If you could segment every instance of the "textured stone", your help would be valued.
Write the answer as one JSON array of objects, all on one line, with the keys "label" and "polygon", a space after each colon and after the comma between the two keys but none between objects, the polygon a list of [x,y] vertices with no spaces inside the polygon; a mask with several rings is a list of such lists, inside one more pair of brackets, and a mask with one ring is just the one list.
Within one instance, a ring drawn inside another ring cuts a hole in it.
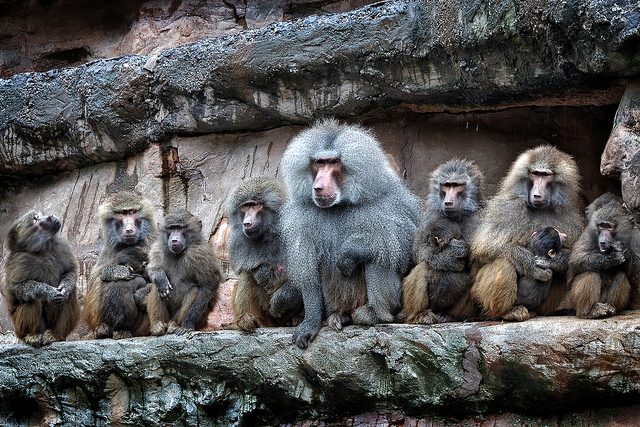
[{"label": "textured stone", "polygon": [[[42,423],[68,425],[95,425],[110,421],[124,424],[231,425],[262,425],[359,415],[364,422],[374,424],[381,414],[397,414],[418,419],[433,418],[457,422],[502,413],[518,414],[511,419],[546,421],[580,419],[579,413],[606,406],[620,407],[636,402],[640,394],[639,354],[640,332],[638,312],[602,320],[586,320],[573,317],[539,318],[520,323],[457,323],[432,326],[386,325],[368,328],[348,327],[340,334],[324,328],[308,350],[302,351],[291,343],[291,328],[261,328],[254,334],[226,331],[173,336],[60,343],[38,350],[22,344],[0,345],[0,419],[4,423]],[[479,355],[471,363],[466,356],[471,350]]]},{"label": "textured stone", "polygon": [[601,171],[603,175],[619,178],[622,184],[622,195],[628,207],[640,215],[640,80],[633,80],[628,83],[627,88],[620,102],[615,118],[613,127],[601,159]]}]

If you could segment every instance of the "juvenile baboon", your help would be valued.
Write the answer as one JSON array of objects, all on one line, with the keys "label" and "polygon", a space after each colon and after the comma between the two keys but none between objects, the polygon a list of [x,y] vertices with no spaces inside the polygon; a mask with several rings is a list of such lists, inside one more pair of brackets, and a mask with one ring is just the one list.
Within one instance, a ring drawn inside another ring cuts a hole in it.
[{"label": "juvenile baboon", "polygon": [[201,330],[207,325],[207,316],[216,303],[218,287],[222,277],[218,259],[209,243],[202,236],[202,222],[196,217],[185,210],[179,210],[164,217],[159,237],[151,249],[148,270],[153,283],[146,301],[150,324],[151,335],[162,335],[169,333],[183,334],[194,329]]},{"label": "juvenile baboon", "polygon": [[57,341],[65,340],[75,327],[79,318],[79,307],[76,294],[76,283],[78,272],[78,263],[69,243],[58,235],[61,225],[60,219],[52,215],[45,217],[35,211],[31,210],[15,222],[8,233],[7,242],[9,252],[5,265],[5,296],[17,337],[33,347],[45,346]]},{"label": "juvenile baboon", "polygon": [[[548,297],[551,287],[551,280],[543,281],[524,275],[518,276],[518,287],[515,305],[521,305],[528,309],[530,313],[535,311]],[[536,260],[549,260],[555,257],[558,253],[566,240],[566,234],[560,232],[552,227],[547,227],[533,233],[527,248],[536,258]]]},{"label": "juvenile baboon", "polygon": [[[430,300],[425,297],[433,292],[428,288],[432,281],[425,281],[425,277],[431,277],[433,271],[448,272],[454,277],[461,278],[461,274],[469,273],[468,259],[469,255],[468,242],[479,221],[483,200],[484,175],[472,161],[454,158],[438,167],[431,175],[425,210],[422,215],[419,226],[415,234],[412,253],[415,267],[403,282],[403,299],[407,321],[413,323],[431,323],[448,320],[464,320],[476,315],[477,305],[471,300],[468,287],[458,294],[454,306],[448,307],[445,311],[446,316],[434,316],[428,305]],[[453,239],[450,244],[443,247],[431,243],[432,224],[443,218],[459,225],[462,232],[462,237]],[[417,301],[410,301],[414,296]]]},{"label": "juvenile baboon", "polygon": [[621,204],[614,200],[591,212],[589,223],[574,246],[570,258],[568,277],[571,286],[570,299],[577,316],[585,318],[598,318],[610,316],[628,307],[632,288],[637,288],[639,283],[630,283],[630,279],[635,282],[636,277],[630,274],[639,262],[638,254],[633,252],[630,245],[634,230],[635,220]]},{"label": "juvenile baboon", "polygon": [[[297,312],[289,310],[288,314],[281,317],[274,316],[269,312],[271,299],[275,292],[286,282],[285,259],[285,252],[279,228],[279,217],[281,208],[287,197],[285,186],[279,180],[268,178],[252,178],[239,184],[228,196],[226,210],[231,230],[227,245],[232,269],[238,274],[238,281],[234,288],[233,299],[235,319],[229,328],[253,332],[256,327],[285,326]],[[301,296],[297,296],[298,304],[298,313],[301,309]]]},{"label": "juvenile baboon", "polygon": [[121,192],[113,195],[100,206],[99,211],[103,247],[94,266],[91,271],[90,286],[84,308],[84,317],[89,327],[98,339],[111,337],[117,339],[148,334],[148,321],[140,302],[148,288],[137,286],[143,283],[130,266],[117,261],[132,255],[120,252],[134,248],[142,252],[138,257],[146,255],[156,235],[156,229],[153,208],[150,202],[139,195],[129,192]]},{"label": "juvenile baboon", "polygon": [[330,326],[339,331],[346,322],[369,325],[382,322],[392,322],[401,307],[401,279],[409,267],[411,247],[419,216],[419,201],[403,184],[389,163],[378,141],[371,133],[357,126],[342,125],[334,120],[324,120],[304,131],[291,141],[284,154],[282,161],[283,175],[290,197],[283,207],[282,224],[287,254],[287,268],[291,285],[302,292],[305,318],[294,332],[293,342],[305,349],[321,328],[324,313]]},{"label": "juvenile baboon", "polygon": [[[454,320],[462,320],[467,314],[467,306],[458,304],[462,297],[468,294],[472,281],[467,268],[467,258],[462,256],[455,258],[455,263],[450,264],[444,269],[438,269],[425,260],[415,267],[403,282],[403,302],[407,323],[429,324]],[[435,257],[448,250],[449,246],[457,242],[464,242],[461,227],[454,221],[444,218],[440,218],[431,223],[426,236],[426,242],[431,246],[430,252]]]},{"label": "juvenile baboon", "polygon": [[[575,161],[567,154],[551,146],[540,146],[520,154],[501,183],[499,191],[487,204],[478,227],[471,240],[471,252],[472,268],[475,273],[472,295],[481,305],[485,314],[491,318],[522,321],[531,318],[528,309],[522,305],[516,305],[518,275],[544,281],[553,279],[549,295],[537,310],[537,314],[546,315],[553,313],[566,294],[566,284],[564,277],[568,264],[568,252],[582,230],[583,220],[578,206],[579,174]],[[548,225],[567,233],[566,247],[561,249],[554,258],[540,260],[527,247],[532,232]]]}]

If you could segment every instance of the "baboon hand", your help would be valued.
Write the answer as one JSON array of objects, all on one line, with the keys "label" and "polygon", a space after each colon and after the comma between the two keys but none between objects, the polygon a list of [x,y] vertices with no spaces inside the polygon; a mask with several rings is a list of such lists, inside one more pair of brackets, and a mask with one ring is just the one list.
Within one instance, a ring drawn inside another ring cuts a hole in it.
[{"label": "baboon hand", "polygon": [[615,240],[612,244],[612,249],[611,253],[612,259],[617,265],[624,263],[627,257],[628,250],[624,244],[620,241]]},{"label": "baboon hand", "polygon": [[450,245],[451,253],[455,258],[464,258],[468,257],[469,253],[469,245],[465,241],[456,239],[452,239],[449,244]]},{"label": "baboon hand", "polygon": [[343,275],[347,276],[351,276],[354,270],[356,269],[357,265],[356,257],[349,252],[343,252],[339,257],[337,263],[337,267]]},{"label": "baboon hand", "polygon": [[316,337],[319,331],[320,327],[317,326],[312,322],[305,320],[296,328],[293,334],[292,342],[302,349],[306,349],[311,341]]},{"label": "baboon hand", "polygon": [[47,301],[52,303],[56,305],[61,304],[67,301],[69,297],[68,293],[64,292],[64,288],[60,289],[60,287],[56,288],[51,287],[50,290],[47,295]]},{"label": "baboon hand", "polygon": [[545,257],[540,256],[536,256],[535,259],[534,263],[535,267],[539,267],[542,269],[549,269],[551,268],[551,264],[550,260]]},{"label": "baboon hand", "polygon": [[540,267],[536,265],[533,270],[533,272],[532,277],[536,280],[545,281],[545,282],[552,279],[553,273],[552,269]]},{"label": "baboon hand", "polygon": [[158,293],[161,299],[167,299],[171,296],[171,292],[173,288],[167,277],[166,273],[162,270],[158,270],[154,276],[154,282],[156,285]]}]

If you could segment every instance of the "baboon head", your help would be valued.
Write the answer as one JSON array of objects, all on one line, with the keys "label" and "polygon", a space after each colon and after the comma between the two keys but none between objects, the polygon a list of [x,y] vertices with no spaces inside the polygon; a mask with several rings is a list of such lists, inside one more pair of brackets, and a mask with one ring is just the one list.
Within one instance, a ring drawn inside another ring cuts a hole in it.
[{"label": "baboon head", "polygon": [[8,246],[11,251],[24,251],[37,252],[45,248],[46,244],[58,233],[61,227],[61,221],[54,215],[45,216],[34,210],[30,210],[17,221],[12,227],[9,232],[8,239]]}]

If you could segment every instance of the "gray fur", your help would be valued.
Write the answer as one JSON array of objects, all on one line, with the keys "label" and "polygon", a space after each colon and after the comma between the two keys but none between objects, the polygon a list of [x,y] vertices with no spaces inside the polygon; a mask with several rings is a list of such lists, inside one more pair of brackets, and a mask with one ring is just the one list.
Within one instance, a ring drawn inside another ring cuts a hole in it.
[{"label": "gray fur", "polygon": [[[334,319],[343,318],[354,310],[354,323],[373,323],[392,320],[401,307],[401,294],[400,279],[409,269],[412,240],[418,223],[420,202],[404,185],[389,163],[377,139],[369,132],[357,126],[342,125],[334,120],[324,120],[301,133],[291,141],[282,159],[283,177],[291,198],[283,207],[282,228],[286,243],[289,280],[302,292],[306,319],[294,332],[294,342],[304,349],[321,328],[323,312]],[[318,208],[312,200],[313,182],[310,160],[329,152],[339,156],[345,168],[345,174],[341,188],[342,201],[338,205],[324,209]],[[339,313],[333,303],[328,304],[323,295],[330,285],[333,299],[340,299],[341,285],[347,295],[353,283],[362,280],[362,269],[366,280],[367,303],[363,306],[349,306],[349,301],[342,301],[344,311]],[[355,249],[364,261],[364,266],[355,270],[356,277],[346,277],[337,267],[342,258],[349,258]]]},{"label": "gray fur", "polygon": [[[252,178],[241,183],[229,194],[226,204],[226,210],[230,228],[230,233],[227,245],[229,252],[232,269],[237,273],[244,271],[250,271],[264,263],[285,265],[285,255],[282,249],[282,240],[277,225],[279,221],[279,213],[287,197],[285,187],[280,181],[270,178]],[[259,239],[250,239],[243,234],[243,216],[240,210],[240,205],[248,200],[254,200],[259,203],[263,203],[265,208],[273,215],[272,222],[273,226],[269,226]]]}]

